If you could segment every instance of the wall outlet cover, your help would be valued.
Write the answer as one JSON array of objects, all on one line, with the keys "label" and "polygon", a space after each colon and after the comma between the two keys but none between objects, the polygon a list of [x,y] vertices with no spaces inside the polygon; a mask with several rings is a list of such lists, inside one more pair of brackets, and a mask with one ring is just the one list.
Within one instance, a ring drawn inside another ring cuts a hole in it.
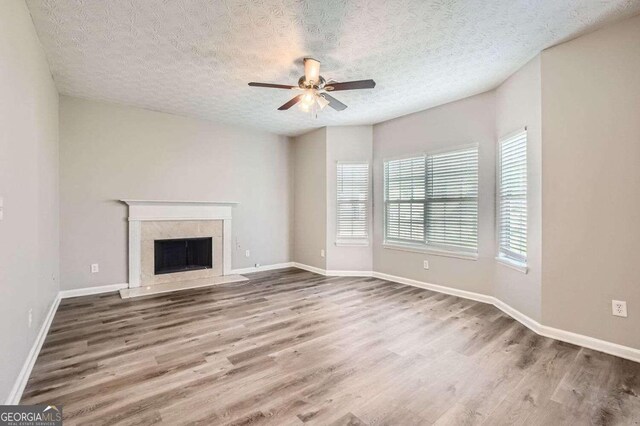
[{"label": "wall outlet cover", "polygon": [[248,257],[246,258],[250,257],[250,250],[245,250],[245,257]]},{"label": "wall outlet cover", "polygon": [[91,264],[91,273],[98,273],[99,271],[99,264]]},{"label": "wall outlet cover", "polygon": [[428,270],[429,268],[429,262],[428,260],[424,260],[423,262],[423,266],[425,270]]},{"label": "wall outlet cover", "polygon": [[627,308],[626,301],[624,301],[612,300],[612,314],[615,316],[623,317],[627,317]]},{"label": "wall outlet cover", "polygon": [[320,256],[324,258],[325,256],[325,251],[326,250],[322,249],[320,251]]}]

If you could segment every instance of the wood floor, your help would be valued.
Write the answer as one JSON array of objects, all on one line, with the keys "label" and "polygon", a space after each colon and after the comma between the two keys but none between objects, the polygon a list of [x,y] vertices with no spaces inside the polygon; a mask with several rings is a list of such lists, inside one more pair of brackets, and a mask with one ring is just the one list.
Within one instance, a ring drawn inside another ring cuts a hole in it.
[{"label": "wood floor", "polygon": [[373,278],[329,278],[296,269],[250,274],[251,281],[124,301],[116,293],[62,300],[21,402],[62,404],[66,424],[206,424],[335,425],[385,424],[490,425],[515,424],[538,425],[640,425],[640,364],[536,335],[492,306]]}]

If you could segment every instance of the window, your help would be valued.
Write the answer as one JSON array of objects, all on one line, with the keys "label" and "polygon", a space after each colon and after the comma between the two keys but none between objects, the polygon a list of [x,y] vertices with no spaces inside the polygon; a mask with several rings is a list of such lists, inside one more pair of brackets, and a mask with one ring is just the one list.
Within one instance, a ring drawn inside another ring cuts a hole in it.
[{"label": "window", "polygon": [[416,157],[390,161],[386,162],[384,168],[385,190],[385,241],[408,243],[424,243],[425,236],[424,231],[425,177],[425,156]]},{"label": "window", "polygon": [[466,149],[427,156],[427,215],[426,219],[427,233],[426,244],[460,250],[477,251],[478,169],[478,148]]},{"label": "window", "polygon": [[513,136],[506,138],[499,143],[498,178],[498,205],[497,209],[499,250],[498,257],[504,259],[524,265],[527,259],[527,135],[526,130]]},{"label": "window", "polygon": [[368,243],[368,207],[369,185],[369,163],[339,162],[337,168],[337,242],[363,244]]},{"label": "window", "polygon": [[477,252],[478,166],[478,147],[473,147],[385,162],[385,242],[415,245],[456,252]]}]

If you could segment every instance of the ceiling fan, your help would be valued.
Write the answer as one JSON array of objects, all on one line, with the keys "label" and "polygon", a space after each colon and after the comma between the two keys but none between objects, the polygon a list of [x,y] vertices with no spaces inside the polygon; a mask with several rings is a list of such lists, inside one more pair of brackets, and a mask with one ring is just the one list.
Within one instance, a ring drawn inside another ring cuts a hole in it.
[{"label": "ceiling fan", "polygon": [[332,80],[327,81],[319,74],[320,62],[312,58],[304,58],[304,76],[300,77],[297,86],[277,84],[252,82],[248,83],[251,87],[261,87],[281,89],[300,90],[304,92],[299,94],[277,109],[280,110],[287,110],[297,103],[303,111],[317,112],[316,107],[324,109],[327,105],[340,112],[348,107],[326,92],[374,88],[376,84],[374,80],[364,80],[345,82],[336,82]]}]

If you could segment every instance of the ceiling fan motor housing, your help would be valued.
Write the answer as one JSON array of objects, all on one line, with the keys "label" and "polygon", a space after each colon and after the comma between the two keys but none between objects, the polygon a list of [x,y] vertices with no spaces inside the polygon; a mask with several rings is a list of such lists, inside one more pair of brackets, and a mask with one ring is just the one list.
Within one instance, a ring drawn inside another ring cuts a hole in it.
[{"label": "ceiling fan motor housing", "polygon": [[307,83],[306,78],[303,74],[303,76],[301,76],[298,82],[298,86],[302,89],[315,89],[319,90],[324,88],[326,84],[326,80],[321,76],[319,76],[319,80],[318,82],[312,81],[308,82]]}]

